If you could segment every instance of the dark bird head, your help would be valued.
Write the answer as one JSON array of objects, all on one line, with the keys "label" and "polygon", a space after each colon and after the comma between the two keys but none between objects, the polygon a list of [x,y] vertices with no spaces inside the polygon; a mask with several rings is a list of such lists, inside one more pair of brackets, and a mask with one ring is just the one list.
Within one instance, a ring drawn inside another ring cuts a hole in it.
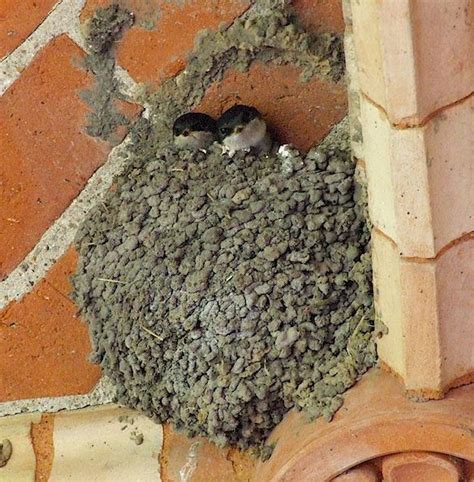
[{"label": "dark bird head", "polygon": [[228,153],[231,157],[238,151],[248,151],[253,150],[258,153],[266,153],[271,149],[272,143],[271,137],[267,131],[267,126],[259,111],[254,107],[243,105],[235,105],[223,113],[217,122],[218,130],[218,134],[224,151]]},{"label": "dark bird head", "polygon": [[256,108],[244,105],[235,105],[224,112],[218,120],[217,124],[220,140],[224,139],[230,135],[241,133],[248,124],[255,119],[261,119],[261,114]]},{"label": "dark bird head", "polygon": [[187,113],[178,117],[173,124],[173,131],[174,141],[177,146],[181,148],[198,149],[202,149],[209,146],[216,139],[217,133],[217,126],[215,120],[211,117],[202,113]]}]

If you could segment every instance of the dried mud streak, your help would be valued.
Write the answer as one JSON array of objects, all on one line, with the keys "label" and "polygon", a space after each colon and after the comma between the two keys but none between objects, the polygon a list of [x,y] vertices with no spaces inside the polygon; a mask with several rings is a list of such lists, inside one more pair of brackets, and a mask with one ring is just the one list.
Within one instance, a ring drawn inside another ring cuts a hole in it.
[{"label": "dried mud streak", "polygon": [[86,130],[89,135],[101,138],[108,141],[115,142],[116,129],[120,126],[130,126],[130,120],[118,111],[116,105],[117,100],[124,100],[119,91],[120,86],[115,74],[115,44],[122,36],[124,31],[133,25],[134,18],[132,13],[114,4],[104,9],[99,8],[87,23],[85,28],[87,32],[86,41],[88,52],[84,60],[84,66],[86,70],[93,74],[95,81],[92,88],[81,92],[81,97],[93,109],[88,113]]}]

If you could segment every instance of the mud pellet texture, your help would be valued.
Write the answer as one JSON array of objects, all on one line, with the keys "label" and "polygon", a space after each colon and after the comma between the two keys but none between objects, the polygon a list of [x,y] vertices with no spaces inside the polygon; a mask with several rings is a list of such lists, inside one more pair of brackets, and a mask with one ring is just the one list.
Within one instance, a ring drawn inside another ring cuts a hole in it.
[{"label": "mud pellet texture", "polygon": [[[204,435],[217,443],[260,447],[260,456],[269,457],[272,447],[261,447],[269,433],[290,408],[303,409],[310,419],[322,415],[329,419],[343,402],[343,394],[376,360],[368,227],[366,221],[365,189],[356,183],[349,145],[347,120],[339,124],[321,144],[304,156],[289,146],[264,157],[237,155],[231,160],[216,145],[206,153],[179,152],[169,145],[171,121],[198,104],[211,84],[220,80],[229,68],[246,71],[253,61],[292,64],[302,68],[301,81],[316,77],[339,82],[344,70],[341,35],[333,34],[308,35],[293,21],[287,0],[260,0],[228,28],[201,34],[182,74],[165,81],[156,92],[143,95],[149,110],[149,119],[140,119],[131,130],[125,171],[116,181],[115,190],[99,201],[78,233],[76,242],[80,255],[73,296],[90,328],[94,359],[118,387],[118,402],[143,411],[159,422],[169,421],[189,435]],[[113,39],[89,59],[97,81],[96,98],[103,99],[102,92],[117,94],[112,80],[113,43],[122,33],[115,20],[123,18],[114,9],[98,12],[98,20],[111,17],[110,30],[101,21],[89,33],[88,42]],[[109,97],[95,105],[99,137],[109,130]]]},{"label": "mud pellet texture", "polygon": [[207,154],[179,152],[168,146],[158,147],[151,156],[152,125],[145,121],[135,127],[137,143],[124,174],[117,179],[117,188],[92,210],[77,239],[80,257],[73,296],[89,326],[93,344],[93,359],[118,386],[118,402],[142,410],[160,422],[169,421],[190,435],[204,435],[219,444],[229,443],[245,447],[260,444],[290,408],[303,409],[312,417],[323,415],[329,418],[341,406],[343,394],[375,361],[369,232],[365,219],[364,190],[354,182],[354,164],[351,160],[346,121],[340,123],[320,145],[304,156],[289,147],[267,156],[237,155],[231,160],[216,145]]}]

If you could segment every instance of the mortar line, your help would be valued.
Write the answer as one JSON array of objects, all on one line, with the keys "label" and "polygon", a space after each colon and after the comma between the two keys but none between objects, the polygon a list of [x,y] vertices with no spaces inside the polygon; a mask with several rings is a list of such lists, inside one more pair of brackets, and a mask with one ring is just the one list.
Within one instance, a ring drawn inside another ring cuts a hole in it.
[{"label": "mortar line", "polygon": [[53,265],[67,250],[73,242],[79,226],[88,212],[96,203],[98,199],[103,198],[113,181],[114,176],[120,173],[123,168],[128,157],[127,148],[130,142],[129,134],[122,143],[112,149],[105,163],[91,176],[83,189],[53,224],[48,228],[35,246],[28,254],[4,280],[0,282],[0,309],[4,308],[10,302],[19,299],[31,291],[38,281],[42,279]]},{"label": "mortar line", "polygon": [[40,412],[54,413],[63,410],[73,410],[93,406],[103,405],[113,402],[115,395],[115,388],[110,379],[106,376],[102,376],[92,391],[86,394],[80,395],[71,395],[56,397],[46,397],[0,402],[0,417],[15,415],[19,414]]},{"label": "mortar line", "polygon": [[396,241],[377,226],[372,227],[372,231],[377,233],[392,244],[396,249],[399,254],[399,258],[404,261],[421,264],[425,264],[437,261],[438,260],[453,247],[464,242],[474,240],[474,231],[467,232],[450,241],[444,245],[440,248],[438,250],[435,256],[428,257],[412,256],[401,255],[399,246],[397,241]]},{"label": "mortar line", "polygon": [[[125,146],[129,142],[127,137],[122,143],[111,151],[105,163],[91,177],[84,188],[57,220],[52,223],[32,250],[4,280],[0,282],[0,310],[9,303],[20,298],[31,291],[36,284],[68,249],[74,238],[80,223],[75,221],[82,221],[85,215],[93,205],[90,200],[99,196],[103,196],[112,183],[112,179],[123,167],[123,163],[120,157]],[[22,67],[26,67],[40,49],[56,35],[65,34],[82,49],[87,50],[83,37],[80,31],[79,14],[86,0],[63,0],[55,5],[48,16],[38,28],[13,52],[0,63],[0,68],[4,68],[4,62],[10,62],[10,66],[15,65],[16,76],[8,78],[8,63],[4,77],[0,79],[0,95],[2,95],[21,74],[17,71],[16,52],[20,50],[27,50],[26,42],[35,42],[37,36],[44,42],[35,44],[36,49],[31,57]],[[124,69],[117,64],[115,71],[115,75],[119,82],[123,94],[132,101],[137,102],[141,86]],[[56,21],[64,24],[62,28],[56,32],[48,26],[47,21],[51,16],[49,22]],[[62,9],[66,9],[69,17],[67,22],[61,22]],[[20,267],[24,263],[28,264],[26,270]],[[146,108],[142,115],[146,118],[148,113]],[[41,29],[46,31],[46,37],[41,33]],[[56,239],[62,240],[57,244]],[[41,263],[36,262],[41,259]]]},{"label": "mortar line", "polygon": [[56,3],[50,12],[39,26],[12,52],[0,61],[0,95],[3,95],[6,91],[21,75],[24,70],[31,62],[39,51],[54,38],[69,31],[75,31],[78,16],[86,0],[63,0]]},{"label": "mortar line", "polygon": [[465,96],[450,103],[442,106],[433,111],[418,122],[410,124],[402,121],[397,123],[392,122],[388,115],[386,110],[383,106],[372,99],[367,93],[360,89],[360,95],[368,102],[378,110],[379,110],[387,121],[391,128],[402,131],[402,130],[421,129],[425,127],[431,120],[440,114],[457,106],[460,105],[474,96],[474,91],[466,95]]},{"label": "mortar line", "polygon": [[45,23],[49,16],[53,15],[56,10],[61,4],[62,2],[68,0],[58,0],[52,7],[45,17],[29,35],[16,47],[11,51],[6,53],[4,56],[0,58],[0,67],[7,59],[15,54],[17,50],[23,48],[24,44],[32,38],[33,38],[36,33],[42,26]]},{"label": "mortar line", "polygon": [[[114,72],[114,77],[119,83],[118,85],[120,94],[124,95],[128,101],[136,103],[146,107],[144,103],[140,99],[142,89],[139,83],[130,75],[128,71],[116,62]],[[79,18],[77,16],[76,22],[65,32],[67,36],[83,50],[87,53],[91,53],[80,30]]]}]

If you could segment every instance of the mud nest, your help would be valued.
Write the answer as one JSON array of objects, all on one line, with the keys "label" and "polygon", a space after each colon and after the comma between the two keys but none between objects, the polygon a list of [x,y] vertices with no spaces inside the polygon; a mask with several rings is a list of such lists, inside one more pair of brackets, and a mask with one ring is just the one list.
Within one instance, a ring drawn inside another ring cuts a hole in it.
[{"label": "mud nest", "polygon": [[[312,417],[323,415],[329,418],[342,403],[342,395],[375,361],[369,234],[365,219],[365,191],[356,183],[350,155],[346,121],[337,126],[320,146],[303,156],[290,147],[261,159],[246,154],[229,159],[216,147],[205,153],[181,153],[163,144],[170,140],[170,121],[196,106],[211,83],[220,80],[228,69],[246,70],[253,61],[297,64],[302,70],[302,81],[315,76],[338,82],[344,70],[341,35],[333,34],[308,35],[296,24],[287,0],[260,0],[227,29],[202,33],[183,73],[162,83],[158,91],[145,97],[150,120],[140,119],[132,128],[124,173],[117,179],[113,190],[91,211],[76,240],[80,254],[73,296],[90,328],[93,348],[92,358],[116,384],[119,402],[143,411],[159,422],[169,421],[190,435],[203,435],[220,444],[230,443],[243,447],[259,445],[290,408],[303,409]],[[84,65],[96,76],[95,88],[83,95],[94,110],[89,119],[89,133],[108,139],[116,126],[129,123],[114,110],[114,99],[122,97],[114,72],[114,45],[133,17],[115,6],[98,10],[90,23],[87,43],[91,49]]]},{"label": "mud nest", "polygon": [[[117,385],[119,402],[143,411],[159,421],[170,421],[191,436],[203,435],[220,444],[230,443],[245,447],[261,443],[290,408],[305,409],[310,416],[330,415],[342,404],[342,395],[375,361],[369,240],[363,191],[355,181],[346,125],[341,123],[317,149],[312,150],[304,157],[290,147],[268,156],[236,155],[232,160],[215,147],[207,153],[179,153],[171,147],[162,148],[150,158],[149,150],[134,149],[125,172],[117,179],[115,189],[93,209],[78,234],[79,265],[74,280],[74,298],[89,325],[93,348],[93,359]],[[151,127],[144,120],[140,132],[144,143]]]}]

